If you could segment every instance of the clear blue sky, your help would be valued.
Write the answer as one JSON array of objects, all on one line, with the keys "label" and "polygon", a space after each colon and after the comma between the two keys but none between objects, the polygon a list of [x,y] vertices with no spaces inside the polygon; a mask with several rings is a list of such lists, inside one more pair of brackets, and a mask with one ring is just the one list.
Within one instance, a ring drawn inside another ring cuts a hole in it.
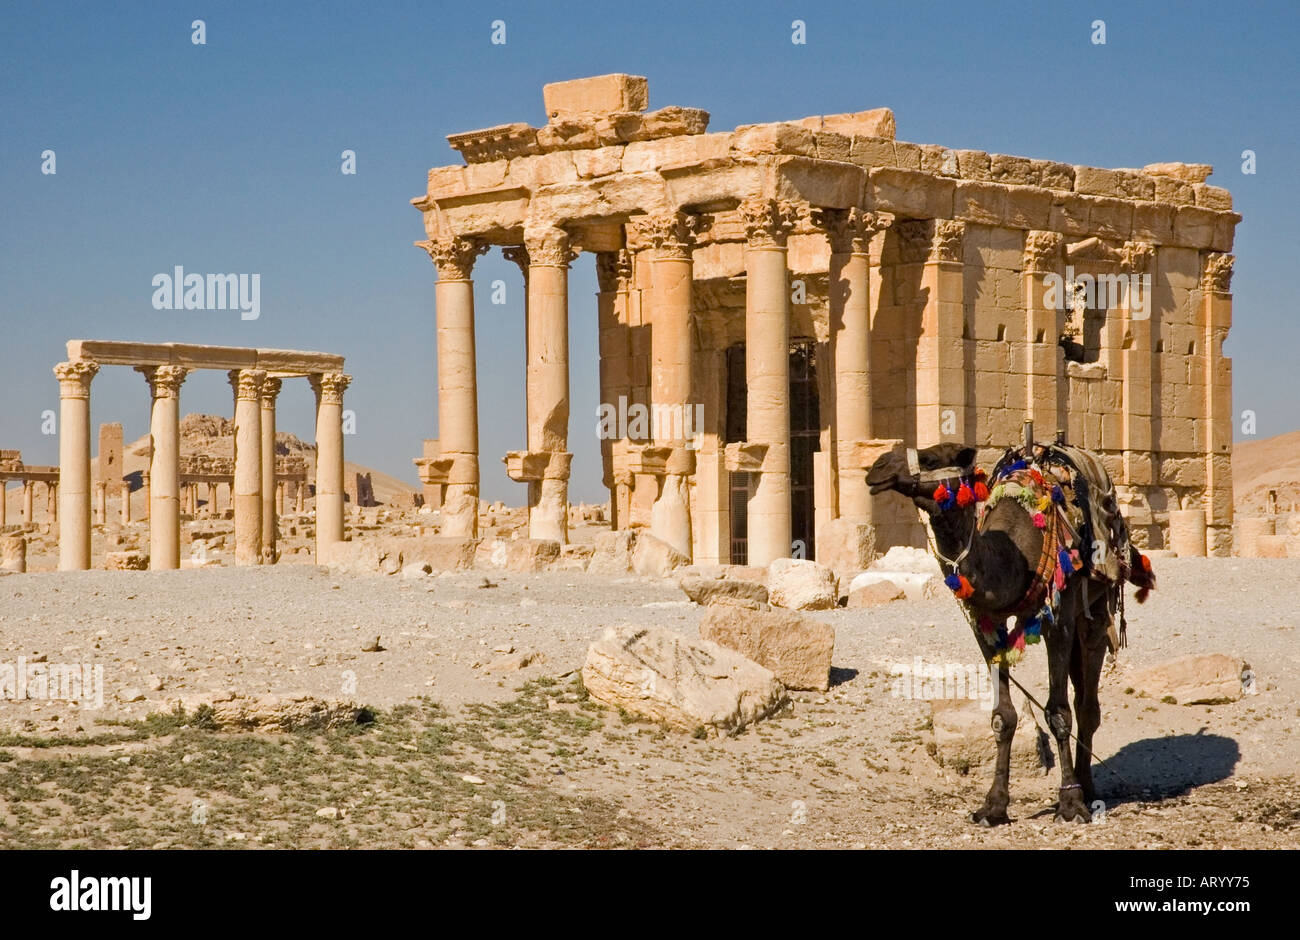
[{"label": "clear blue sky", "polygon": [[[29,463],[57,463],[57,439],[40,435],[41,412],[59,407],[52,369],[72,337],[315,349],[345,354],[354,382],[346,401],[357,414],[357,435],[346,439],[349,458],[414,481],[410,459],[436,430],[432,264],[411,242],[424,234],[409,199],[422,193],[428,167],[460,162],[444,135],[511,121],[544,122],[541,87],[546,82],[617,71],[648,76],[652,108],[680,104],[710,110],[712,128],[887,106],[895,110],[900,139],[1116,168],[1172,159],[1214,164],[1212,182],[1230,189],[1245,220],[1237,229],[1234,328],[1226,349],[1235,361],[1235,412],[1253,409],[1262,437],[1300,427],[1294,392],[1300,334],[1296,305],[1300,159],[1297,7],[1293,4],[1059,2],[1009,3],[507,3],[33,3],[4,0],[0,28],[0,447],[20,447]],[[517,269],[494,252],[477,265],[480,404],[485,496],[523,502],[523,489],[507,480],[498,458],[524,444],[522,298]],[[594,428],[596,400],[595,267],[584,255],[571,278],[574,499],[602,499]],[[260,273],[262,312],[255,322],[230,311],[157,311],[151,306],[153,276],[180,264],[190,271]],[[94,383],[92,422],[123,421],[128,440],[147,432],[148,397],[143,378],[128,369],[106,367]],[[183,388],[182,410],[230,414],[232,396],[223,374],[193,375]],[[312,438],[311,397],[304,381],[282,394],[280,428]],[[488,304],[488,283],[499,276],[512,285],[506,306]],[[357,175],[340,174],[340,152],[357,151]],[[507,21],[507,44],[489,43],[493,19]],[[41,152],[57,151],[57,175],[41,175]],[[1258,174],[1241,174],[1241,151],[1257,152]],[[207,45],[192,45],[190,23],[206,20]],[[1106,21],[1107,45],[1089,42],[1094,19]],[[789,41],[795,18],[807,23],[807,45]]]}]

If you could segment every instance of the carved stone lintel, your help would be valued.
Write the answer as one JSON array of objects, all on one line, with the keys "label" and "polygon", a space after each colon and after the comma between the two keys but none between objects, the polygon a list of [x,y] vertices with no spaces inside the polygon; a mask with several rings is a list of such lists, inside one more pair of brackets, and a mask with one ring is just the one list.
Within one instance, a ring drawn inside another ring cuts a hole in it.
[{"label": "carved stone lintel", "polygon": [[249,400],[256,401],[260,400],[263,384],[266,378],[266,371],[254,369],[238,369],[229,371],[228,378],[230,383],[235,392],[236,400]]},{"label": "carved stone lintel", "polygon": [[795,205],[778,199],[753,199],[741,203],[738,209],[750,247],[784,247],[790,234],[799,218],[799,210]]},{"label": "carved stone lintel", "polygon": [[1045,274],[1057,272],[1060,267],[1065,238],[1060,233],[1048,231],[1029,231],[1026,235],[1023,262],[1024,272]]},{"label": "carved stone lintel", "polygon": [[572,247],[570,234],[557,226],[536,230],[525,230],[525,244],[531,266],[547,266],[566,267],[578,256]]},{"label": "carved stone lintel", "polygon": [[309,381],[320,403],[341,405],[344,392],[352,380],[352,376],[342,373],[318,373],[310,376]]},{"label": "carved stone lintel", "polygon": [[690,260],[695,237],[701,228],[698,216],[680,211],[659,210],[646,215],[634,217],[629,223],[640,238],[650,245],[661,259]]},{"label": "carved stone lintel", "polygon": [[179,397],[179,388],[188,374],[188,370],[184,367],[172,365],[162,365],[160,366],[137,366],[136,370],[144,375],[149,385],[152,398],[156,399],[175,398]]},{"label": "carved stone lintel", "polygon": [[812,213],[813,223],[826,230],[832,253],[868,253],[871,235],[890,226],[891,220],[856,207],[845,209],[815,208]]},{"label": "carved stone lintel", "polygon": [[440,280],[468,280],[471,276],[474,263],[478,256],[486,252],[489,246],[480,239],[471,237],[454,236],[446,238],[432,239],[414,244],[426,250],[435,265]]},{"label": "carved stone lintel", "polygon": [[90,384],[99,369],[99,365],[95,361],[82,359],[58,364],[54,368],[54,372],[59,382],[61,398],[89,398]]},{"label": "carved stone lintel", "polygon": [[1210,252],[1204,255],[1201,285],[1201,290],[1223,293],[1229,293],[1235,260],[1235,255],[1219,252]]},{"label": "carved stone lintel", "polygon": [[632,271],[632,262],[631,253],[624,248],[617,251],[600,252],[596,254],[596,269],[599,288],[603,292],[617,291],[627,286],[631,279]]},{"label": "carved stone lintel", "polygon": [[1122,271],[1126,273],[1144,273],[1148,271],[1154,258],[1155,248],[1150,242],[1130,241],[1124,244],[1120,252],[1121,256],[1120,265]]}]

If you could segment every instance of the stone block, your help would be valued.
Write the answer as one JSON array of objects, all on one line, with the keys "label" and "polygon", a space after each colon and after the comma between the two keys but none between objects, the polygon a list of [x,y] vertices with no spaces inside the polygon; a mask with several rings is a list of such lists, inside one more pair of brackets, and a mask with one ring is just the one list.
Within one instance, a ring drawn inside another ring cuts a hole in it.
[{"label": "stone block", "polygon": [[615,112],[644,111],[648,106],[648,83],[645,77],[617,73],[548,84],[543,87],[544,104],[549,119],[571,115],[597,115]]},{"label": "stone block", "polygon": [[838,579],[831,569],[814,561],[788,558],[781,558],[773,561],[768,567],[767,584],[770,603],[774,606],[797,610],[821,610],[835,608],[838,603]]},{"label": "stone block", "polygon": [[1242,664],[1240,660],[1223,653],[1188,655],[1135,670],[1125,680],[1140,693],[1158,699],[1172,698],[1176,704],[1184,705],[1221,703],[1235,701],[1242,697]]},{"label": "stone block", "polygon": [[682,578],[679,584],[688,597],[697,604],[708,606],[716,604],[758,610],[768,606],[768,589],[763,584],[751,581],[723,577],[715,578],[689,576]]},{"label": "stone block", "polygon": [[742,655],[771,671],[782,684],[791,689],[826,691],[829,687],[829,678],[834,646],[834,629],[830,625],[789,611],[777,610],[747,610],[727,605],[716,605],[709,608],[700,622],[700,636]]}]

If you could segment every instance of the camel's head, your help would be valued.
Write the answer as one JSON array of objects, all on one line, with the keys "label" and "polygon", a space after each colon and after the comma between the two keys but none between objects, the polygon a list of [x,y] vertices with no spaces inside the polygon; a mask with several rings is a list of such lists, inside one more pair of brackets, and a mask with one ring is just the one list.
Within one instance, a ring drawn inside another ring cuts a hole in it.
[{"label": "camel's head", "polygon": [[885,454],[878,458],[867,473],[866,481],[872,495],[888,490],[894,490],[911,498],[927,498],[937,481],[969,474],[976,460],[976,449],[959,443],[943,443],[915,451],[896,451]]}]

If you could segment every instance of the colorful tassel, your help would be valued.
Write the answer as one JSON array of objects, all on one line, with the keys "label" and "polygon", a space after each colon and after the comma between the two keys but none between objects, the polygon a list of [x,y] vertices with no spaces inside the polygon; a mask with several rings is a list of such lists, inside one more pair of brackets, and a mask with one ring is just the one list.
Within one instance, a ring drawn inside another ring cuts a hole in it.
[{"label": "colorful tassel", "polygon": [[1138,603],[1145,603],[1150,593],[1150,589],[1145,587],[1137,590],[1135,597]]},{"label": "colorful tassel", "polygon": [[1074,569],[1073,561],[1069,548],[1061,548],[1058,554],[1058,569],[1067,572],[1072,572]]},{"label": "colorful tassel", "polygon": [[1038,510],[1033,517],[1033,524],[1040,529],[1045,528],[1046,524],[1046,518],[1042,512]]},{"label": "colorful tassel", "polygon": [[1140,554],[1140,559],[1143,570],[1147,573],[1151,573],[1152,569],[1152,564],[1150,558],[1144,554]]},{"label": "colorful tassel", "polygon": [[959,590],[961,586],[961,576],[954,572],[954,573],[945,577],[944,582],[949,589],[955,592]]},{"label": "colorful tassel", "polygon": [[975,501],[975,496],[971,489],[967,484],[963,482],[957,492],[956,497],[958,506],[965,508],[970,505]]},{"label": "colorful tassel", "polygon": [[990,492],[988,487],[982,479],[977,479],[973,489],[974,496],[977,501],[982,502],[989,500]]},{"label": "colorful tassel", "polygon": [[1065,498],[1063,490],[1058,484],[1052,487],[1051,497],[1052,501],[1062,505],[1065,503]]},{"label": "colorful tassel", "polygon": [[949,497],[950,492],[946,485],[942,483],[934,490],[933,498],[936,503],[942,504],[946,502]]}]

